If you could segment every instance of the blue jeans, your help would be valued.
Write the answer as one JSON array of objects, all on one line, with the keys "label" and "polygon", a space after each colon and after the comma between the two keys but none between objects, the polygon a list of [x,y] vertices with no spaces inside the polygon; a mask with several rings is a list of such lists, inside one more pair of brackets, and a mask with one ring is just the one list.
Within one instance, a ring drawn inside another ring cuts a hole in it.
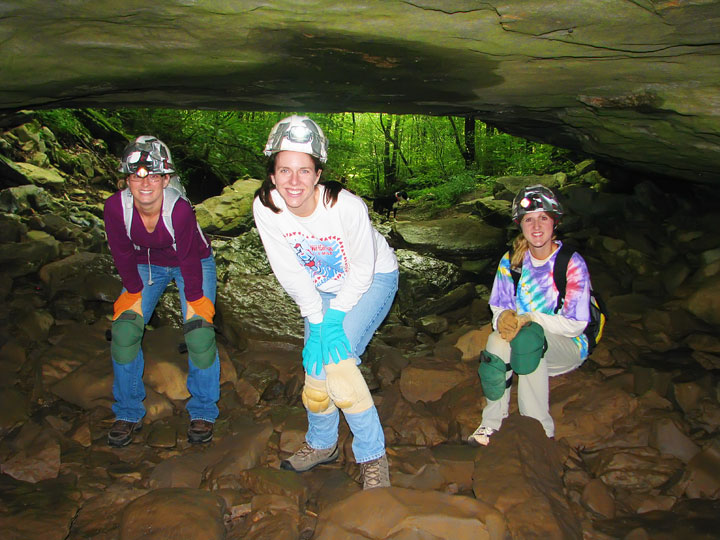
[{"label": "blue jeans", "polygon": [[[361,297],[357,304],[347,313],[343,321],[344,330],[353,349],[353,355],[357,364],[361,363],[360,357],[364,352],[374,333],[386,317],[390,309],[398,287],[398,271],[375,274],[372,285]],[[355,414],[345,414],[346,420],[354,436],[352,447],[356,462],[362,463],[376,459],[385,454],[385,443],[384,434],[376,408],[373,406],[366,410]],[[308,425],[306,441],[314,449],[325,449],[334,447],[338,438],[339,411],[335,409],[331,414],[320,414],[307,411]],[[320,292],[323,302],[323,312],[327,311],[330,301],[336,295]],[[320,374],[311,376],[321,380],[327,379],[324,367]],[[307,340],[309,328],[307,318],[305,324],[305,340]]]},{"label": "blue jeans", "polygon": [[[115,401],[112,408],[117,420],[124,420],[138,423],[145,415],[145,409],[142,403],[145,397],[145,390],[142,378],[144,369],[144,358],[142,348],[135,359],[128,364],[119,364],[112,360],[114,374],[113,393]],[[214,423],[219,413],[217,403],[220,393],[219,387],[220,365],[218,353],[211,367],[204,369],[197,368],[188,358],[188,367],[187,387],[191,396],[186,406],[191,419],[201,419]],[[184,292],[184,280],[178,267],[168,267],[142,264],[137,267],[143,283],[142,298],[142,310],[145,323],[148,323],[161,296],[170,282],[174,279],[179,290],[183,321],[186,315],[186,300]],[[203,294],[215,303],[217,281],[215,261],[212,255],[201,260],[203,279]]]}]

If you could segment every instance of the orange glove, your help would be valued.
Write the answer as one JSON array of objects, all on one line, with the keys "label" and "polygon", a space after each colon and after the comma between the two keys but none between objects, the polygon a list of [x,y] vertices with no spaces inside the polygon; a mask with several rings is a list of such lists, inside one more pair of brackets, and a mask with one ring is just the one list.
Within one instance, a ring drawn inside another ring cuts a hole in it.
[{"label": "orange glove", "polygon": [[188,301],[187,304],[186,321],[197,315],[205,319],[208,323],[212,323],[215,314],[215,310],[213,302],[203,295],[200,299],[193,301]]},{"label": "orange glove", "polygon": [[141,302],[142,300],[142,292],[132,293],[125,290],[114,303],[114,313],[113,320],[116,320],[124,311],[131,310],[142,316]]}]

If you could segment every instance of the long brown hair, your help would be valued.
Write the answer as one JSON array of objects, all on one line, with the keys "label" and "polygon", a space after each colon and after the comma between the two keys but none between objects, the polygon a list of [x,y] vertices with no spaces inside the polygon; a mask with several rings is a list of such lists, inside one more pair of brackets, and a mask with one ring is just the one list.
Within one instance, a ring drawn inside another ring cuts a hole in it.
[{"label": "long brown hair", "polygon": [[[274,203],[271,196],[271,192],[276,188],[272,181],[271,176],[275,171],[275,166],[277,153],[270,156],[267,163],[266,172],[266,178],[253,196],[258,198],[263,205],[275,213],[279,213],[281,211]],[[321,171],[321,182],[325,188],[323,202],[325,206],[334,206],[343,187],[339,182],[334,181],[322,182],[323,163],[316,157],[309,154],[315,166],[315,171]]]}]

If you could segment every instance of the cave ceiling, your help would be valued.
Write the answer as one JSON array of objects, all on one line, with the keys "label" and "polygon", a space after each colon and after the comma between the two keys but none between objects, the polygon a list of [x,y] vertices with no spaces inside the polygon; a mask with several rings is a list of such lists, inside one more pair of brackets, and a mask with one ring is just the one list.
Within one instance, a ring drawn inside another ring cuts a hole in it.
[{"label": "cave ceiling", "polygon": [[162,2],[57,0],[13,0],[0,2],[0,113],[7,117],[18,110],[60,107],[147,107],[334,112],[340,111],[470,115],[513,134],[574,149],[646,174],[670,176],[703,183],[720,183],[720,1],[521,0],[500,2],[458,1],[274,1],[166,0]]}]

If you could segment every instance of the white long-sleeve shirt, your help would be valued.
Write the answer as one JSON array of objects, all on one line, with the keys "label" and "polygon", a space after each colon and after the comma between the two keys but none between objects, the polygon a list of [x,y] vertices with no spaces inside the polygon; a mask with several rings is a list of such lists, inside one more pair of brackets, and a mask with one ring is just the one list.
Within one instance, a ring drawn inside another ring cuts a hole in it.
[{"label": "white long-sleeve shirt", "polygon": [[396,271],[398,267],[395,255],[385,239],[372,226],[364,200],[343,189],[335,205],[327,208],[324,203],[324,186],[318,185],[320,191],[316,210],[309,217],[298,217],[288,210],[283,200],[275,189],[271,193],[272,201],[282,211],[276,214],[262,204],[258,198],[254,199],[253,208],[255,222],[274,273],[281,285],[300,307],[301,315],[313,323],[323,322],[322,301],[318,291],[333,293],[337,296],[331,300],[330,307],[345,312],[351,310],[371,285],[374,274]]}]

